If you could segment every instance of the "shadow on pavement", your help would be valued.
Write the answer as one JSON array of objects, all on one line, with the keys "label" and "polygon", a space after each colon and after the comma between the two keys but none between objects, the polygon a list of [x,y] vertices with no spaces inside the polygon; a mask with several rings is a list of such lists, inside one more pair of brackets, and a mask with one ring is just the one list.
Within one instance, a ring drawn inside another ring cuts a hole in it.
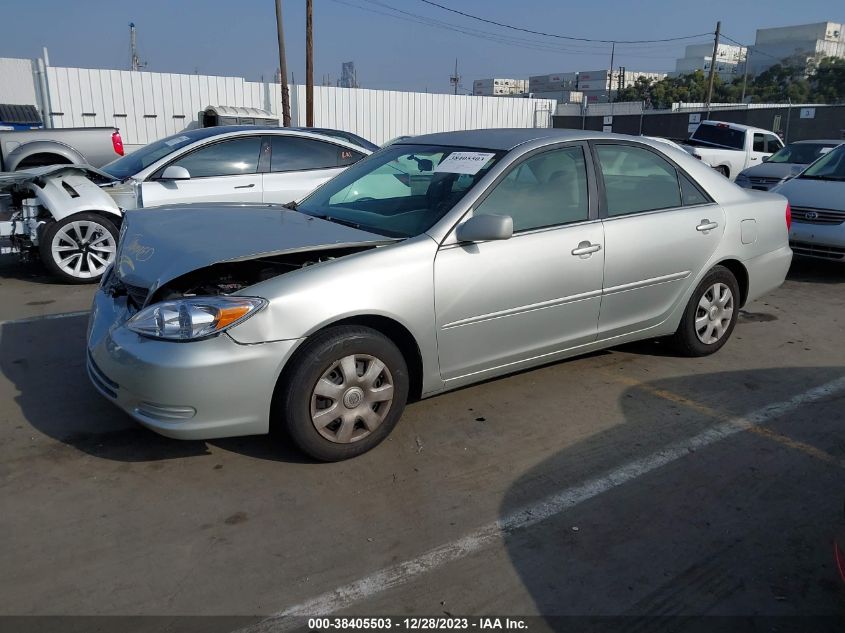
[{"label": "shadow on pavement", "polygon": [[793,261],[787,276],[788,280],[812,283],[827,284],[837,284],[845,282],[845,264],[820,260],[815,260],[796,257]]},{"label": "shadow on pavement", "polygon": [[207,455],[209,444],[228,450],[261,459],[300,463],[306,460],[284,441],[266,436],[257,436],[207,441],[180,441],[166,438],[145,429],[104,398],[90,385],[85,366],[85,342],[87,315],[60,319],[4,323],[0,329],[0,371],[17,389],[15,400],[25,418],[35,429],[48,436],[96,457],[118,461],[141,462]]},{"label": "shadow on pavement", "polygon": [[[545,502],[569,490],[581,491],[581,502],[562,501],[566,509],[542,521],[502,532],[509,559],[535,604],[525,610],[543,614],[550,629],[576,631],[845,631],[845,592],[833,562],[832,539],[841,522],[844,482],[841,464],[828,463],[754,433],[740,432],[628,480],[624,467],[676,442],[682,442],[726,420],[748,414],[776,401],[780,402],[845,375],[845,367],[799,367],[702,374],[656,380],[627,389],[618,400],[625,421],[559,452],[516,479],[501,503],[500,518],[542,514]],[[843,391],[770,420],[767,427],[813,442],[842,461],[845,447],[841,442]],[[684,399],[704,406],[684,406]]]}]

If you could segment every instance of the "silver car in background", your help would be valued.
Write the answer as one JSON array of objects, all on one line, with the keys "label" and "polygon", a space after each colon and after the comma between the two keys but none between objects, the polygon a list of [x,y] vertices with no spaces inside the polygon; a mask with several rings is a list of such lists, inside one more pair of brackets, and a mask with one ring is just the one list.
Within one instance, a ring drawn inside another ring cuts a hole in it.
[{"label": "silver car in background", "polygon": [[845,144],[824,155],[796,177],[777,187],[774,191],[786,197],[790,202],[793,222],[790,233],[790,244],[795,254],[800,256],[845,263]]},{"label": "silver car in background", "polygon": [[842,140],[806,140],[790,143],[769,157],[765,159],[763,163],[746,169],[736,176],[735,183],[741,187],[765,191],[769,190],[795,176],[816,160],[842,143]]},{"label": "silver car in background", "polygon": [[96,389],[146,426],[169,437],[195,439],[264,433],[280,425],[299,448],[318,460],[338,460],[364,453],[383,440],[398,421],[408,401],[564,358],[640,339],[668,336],[682,355],[701,356],[720,350],[734,330],[740,307],[782,284],[792,257],[787,243],[788,203],[780,195],[742,190],[686,153],[663,143],[619,135],[552,129],[500,129],[433,134],[398,142],[353,165],[295,206],[194,205],[163,212],[140,210],[127,213],[117,260],[96,294],[88,332],[87,368]]}]

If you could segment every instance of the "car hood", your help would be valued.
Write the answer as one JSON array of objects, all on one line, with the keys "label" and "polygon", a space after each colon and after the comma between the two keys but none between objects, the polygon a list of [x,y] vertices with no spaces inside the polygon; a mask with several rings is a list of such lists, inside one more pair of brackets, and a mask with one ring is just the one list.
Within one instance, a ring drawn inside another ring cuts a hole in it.
[{"label": "car hood", "polygon": [[63,164],[37,167],[10,172],[0,172],[0,190],[10,189],[34,183],[41,187],[48,178],[72,173],[81,175],[95,180],[100,179],[115,180],[110,175],[89,165],[73,165]]},{"label": "car hood", "polygon": [[253,205],[220,204],[216,205],[180,205],[128,211],[125,216],[115,268],[117,276],[125,283],[154,291],[161,286],[186,273],[215,264],[282,254],[331,248],[392,243],[394,239],[313,217],[276,205]]},{"label": "car hood", "polygon": [[786,197],[791,206],[845,211],[845,182],[839,181],[825,181],[801,178],[794,178],[770,190]]},{"label": "car hood", "polygon": [[807,165],[789,163],[764,163],[745,169],[742,174],[749,177],[774,178],[781,179],[785,177],[793,177],[802,171]]}]

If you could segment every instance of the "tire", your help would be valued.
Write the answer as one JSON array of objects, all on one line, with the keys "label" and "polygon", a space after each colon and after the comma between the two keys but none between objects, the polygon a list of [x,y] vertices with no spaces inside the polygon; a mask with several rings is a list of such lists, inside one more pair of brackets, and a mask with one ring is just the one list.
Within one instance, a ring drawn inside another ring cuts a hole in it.
[{"label": "tire", "polygon": [[82,212],[48,224],[40,235],[39,250],[42,261],[49,272],[66,283],[79,284],[98,282],[108,265],[114,262],[116,254],[118,238],[118,231],[113,222],[98,214],[90,212]]},{"label": "tire", "polygon": [[[685,356],[696,357],[709,355],[719,350],[730,337],[738,319],[740,294],[738,283],[733,273],[724,266],[717,265],[706,274],[694,291],[686,307],[678,328],[671,340],[678,351]],[[718,296],[718,300],[712,300]]]},{"label": "tire", "polygon": [[290,370],[281,386],[278,413],[290,439],[301,451],[318,460],[328,462],[339,461],[363,454],[381,443],[392,430],[403,413],[408,394],[409,382],[407,366],[402,354],[394,343],[376,330],[360,326],[338,326],[321,331],[309,338],[291,360]]}]

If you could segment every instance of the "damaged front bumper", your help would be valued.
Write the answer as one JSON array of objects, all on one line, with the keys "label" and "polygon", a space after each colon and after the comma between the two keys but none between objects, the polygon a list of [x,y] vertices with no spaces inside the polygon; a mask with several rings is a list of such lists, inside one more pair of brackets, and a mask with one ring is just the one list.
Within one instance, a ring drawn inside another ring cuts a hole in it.
[{"label": "damaged front bumper", "polygon": [[90,380],[98,391],[143,425],[167,437],[193,440],[268,433],[272,398],[280,372],[300,341],[290,340],[248,345],[239,344],[226,334],[203,340],[187,342],[172,342],[149,339],[134,333],[124,326],[130,315],[125,296],[113,297],[101,289],[96,294],[89,323],[87,345],[87,367]]}]

